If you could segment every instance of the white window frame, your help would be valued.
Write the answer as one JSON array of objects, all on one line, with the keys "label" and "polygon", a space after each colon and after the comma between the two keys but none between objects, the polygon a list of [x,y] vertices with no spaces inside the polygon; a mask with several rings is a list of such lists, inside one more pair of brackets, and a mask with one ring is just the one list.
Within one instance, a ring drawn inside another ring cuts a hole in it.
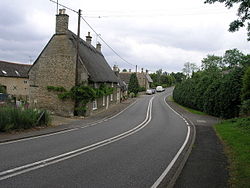
[{"label": "white window frame", "polygon": [[97,100],[94,100],[92,104],[92,106],[93,104],[92,109],[95,110],[97,109]]},{"label": "white window frame", "polygon": [[114,86],[113,81],[111,84],[112,89]]}]

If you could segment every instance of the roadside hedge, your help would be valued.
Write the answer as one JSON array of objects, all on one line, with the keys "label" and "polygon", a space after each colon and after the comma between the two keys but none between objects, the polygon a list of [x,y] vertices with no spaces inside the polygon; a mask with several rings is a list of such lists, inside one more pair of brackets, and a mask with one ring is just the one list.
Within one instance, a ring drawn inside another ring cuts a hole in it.
[{"label": "roadside hedge", "polygon": [[211,72],[207,71],[201,71],[194,73],[192,77],[186,80],[179,84],[177,84],[173,92],[173,97],[176,102],[184,106],[208,113],[208,114],[224,118],[231,118],[239,116],[241,101],[242,77],[244,72],[243,68],[236,67],[225,73],[226,72],[221,71],[215,71]]}]

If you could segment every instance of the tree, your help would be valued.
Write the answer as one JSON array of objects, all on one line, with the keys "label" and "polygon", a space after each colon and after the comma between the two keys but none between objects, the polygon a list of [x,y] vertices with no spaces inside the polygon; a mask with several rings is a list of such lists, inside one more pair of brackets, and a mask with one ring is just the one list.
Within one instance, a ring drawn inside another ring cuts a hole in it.
[{"label": "tree", "polygon": [[184,64],[184,68],[182,70],[184,74],[186,74],[187,77],[190,77],[191,73],[192,73],[198,70],[197,65],[194,63],[187,62]]},{"label": "tree", "polygon": [[127,72],[127,69],[123,69],[122,72]]},{"label": "tree", "polygon": [[245,22],[247,22],[247,26],[248,36],[247,40],[250,41],[250,24],[248,20],[250,19],[250,10],[249,12],[250,5],[249,0],[205,0],[205,3],[209,3],[211,4],[216,2],[225,3],[225,6],[229,8],[232,8],[234,4],[240,5],[239,6],[238,11],[237,16],[238,14],[238,19],[230,23],[229,30],[230,32],[234,32],[239,30],[240,28],[245,26]]},{"label": "tree", "polygon": [[183,79],[184,80],[185,79],[185,75],[183,73],[179,72],[175,73],[173,72],[172,71],[171,76],[174,77],[175,81],[175,83],[181,83]]},{"label": "tree", "polygon": [[131,92],[132,92],[136,95],[139,91],[139,85],[138,80],[136,74],[137,73],[132,73],[130,77],[130,79],[128,87],[128,91]]},{"label": "tree", "polygon": [[209,70],[213,71],[218,69],[220,66],[221,68],[224,67],[223,60],[222,62],[223,58],[222,57],[213,55],[207,55],[207,57],[202,60],[202,64],[201,66],[202,70]]},{"label": "tree", "polygon": [[244,55],[244,54],[237,49],[233,49],[229,50],[226,50],[226,51],[223,57],[223,61],[224,63],[229,65],[230,69],[231,68],[238,66],[242,63]]}]

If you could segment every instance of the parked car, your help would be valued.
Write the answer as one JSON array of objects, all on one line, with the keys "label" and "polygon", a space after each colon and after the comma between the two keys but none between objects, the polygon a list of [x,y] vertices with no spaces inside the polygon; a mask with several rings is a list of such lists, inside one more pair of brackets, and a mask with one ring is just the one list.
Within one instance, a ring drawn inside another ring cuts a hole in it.
[{"label": "parked car", "polygon": [[156,89],[157,92],[161,92],[165,90],[162,86],[157,86]]},{"label": "parked car", "polygon": [[156,92],[156,89],[152,88],[154,89],[151,89],[153,94],[157,93]]},{"label": "parked car", "polygon": [[151,95],[153,94],[153,91],[151,89],[147,89],[146,92],[146,94]]}]

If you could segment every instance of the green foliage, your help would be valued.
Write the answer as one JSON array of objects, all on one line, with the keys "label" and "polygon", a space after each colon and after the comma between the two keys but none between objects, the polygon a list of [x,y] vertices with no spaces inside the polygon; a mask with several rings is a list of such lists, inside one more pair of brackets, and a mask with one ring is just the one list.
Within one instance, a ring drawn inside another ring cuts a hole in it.
[{"label": "green foliage", "polygon": [[131,92],[133,92],[136,96],[139,91],[139,85],[138,80],[136,74],[137,73],[132,73],[130,77],[130,80],[128,86],[128,91]]},{"label": "green foliage", "polygon": [[150,74],[151,79],[152,77],[153,82],[152,87],[155,87],[160,85],[164,85],[165,87],[169,87],[173,85],[175,83],[175,79],[172,75],[168,75],[166,72],[162,72],[162,69],[160,69],[155,72],[157,73],[154,73]]},{"label": "green foliage", "polygon": [[211,55],[207,55],[207,57],[202,60],[202,64],[201,66],[202,70],[211,71],[209,72],[218,71],[219,68],[223,68],[224,67],[223,58],[219,56]]},{"label": "green foliage", "polygon": [[243,82],[242,93],[241,98],[242,96],[242,101],[250,99],[250,65],[246,70],[243,77]]},{"label": "green foliage", "polygon": [[244,55],[244,54],[237,49],[229,49],[231,50],[226,50],[226,51],[223,57],[223,61],[224,63],[229,65],[229,68],[232,68],[238,66],[242,63]]},{"label": "green foliage", "polygon": [[[37,121],[43,111],[39,110],[29,109],[25,109],[10,107],[3,107],[1,108],[0,109],[0,132],[3,132],[11,130],[20,129],[28,129],[33,127],[38,126]],[[48,125],[50,121],[50,117],[49,113],[45,111],[45,125]]]},{"label": "green foliage", "polygon": [[99,88],[94,88],[90,86],[82,85],[78,86],[74,86],[70,91],[66,91],[63,87],[59,87],[49,86],[46,88],[50,91],[52,91],[61,92],[58,94],[58,98],[62,100],[70,99],[75,100],[77,104],[75,110],[77,113],[77,115],[84,115],[87,109],[86,105],[88,104],[86,103],[93,101],[98,98],[112,94],[114,92],[114,88],[109,87],[108,88],[106,84],[101,84]]},{"label": "green foliage", "polygon": [[245,22],[247,22],[248,39],[250,42],[250,25],[249,21],[250,17],[250,10],[249,12],[250,5],[249,0],[213,0],[205,0],[205,3],[209,3],[211,4],[216,2],[225,3],[225,6],[229,8],[232,8],[234,4],[239,5],[238,11],[237,16],[238,14],[238,19],[231,22],[229,29],[230,32],[234,32],[239,30],[240,28],[245,26]]},{"label": "green foliage", "polygon": [[240,98],[241,88],[242,87],[241,78],[243,74],[243,70],[240,68],[235,68],[225,75],[221,72],[217,72],[201,71],[194,74],[192,78],[187,79],[180,84],[177,84],[174,90],[173,95],[174,100],[180,104],[193,109],[205,112],[212,115],[225,118],[237,117],[239,114],[239,106],[241,102]]},{"label": "green foliage", "polygon": [[183,73],[179,72],[176,73],[172,72],[171,75],[173,79],[173,83],[180,83],[184,80],[185,80],[186,77]]},{"label": "green foliage", "polygon": [[47,86],[47,90],[50,91],[60,92],[64,92],[67,90],[63,87],[59,86]]},{"label": "green foliage", "polygon": [[139,87],[139,92],[143,92],[147,90],[146,89],[145,87]]},{"label": "green foliage", "polygon": [[229,167],[230,178],[229,182],[231,186],[229,187],[249,187],[250,177],[250,167],[249,169],[250,162],[250,154],[249,150],[250,136],[250,117],[246,118],[240,118],[223,121],[223,122],[215,126],[216,131],[223,141],[224,144],[225,142],[226,148],[226,153],[228,156],[230,162]]},{"label": "green foliage", "polygon": [[127,69],[123,69],[122,72],[127,72]]},{"label": "green foliage", "polygon": [[250,116],[250,99],[246,99],[248,100],[245,100],[242,102],[240,114],[242,115],[240,116]]}]

